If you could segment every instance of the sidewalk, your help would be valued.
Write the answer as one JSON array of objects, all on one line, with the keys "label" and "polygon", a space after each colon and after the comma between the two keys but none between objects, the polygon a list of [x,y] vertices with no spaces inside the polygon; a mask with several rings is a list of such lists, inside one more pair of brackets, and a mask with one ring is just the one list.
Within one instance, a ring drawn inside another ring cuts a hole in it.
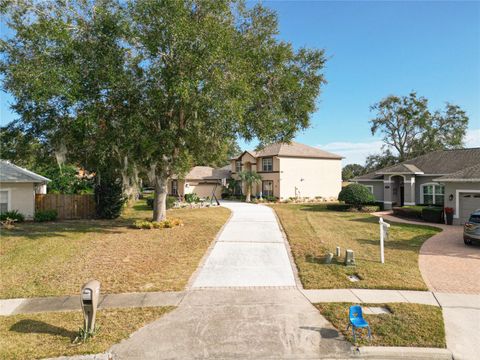
[{"label": "sidewalk", "polygon": [[[465,294],[435,293],[427,291],[358,289],[324,289],[299,290],[311,303],[330,302],[350,302],[359,304],[366,303],[382,303],[403,302],[439,306],[443,308],[458,308],[480,310],[480,295]],[[26,299],[8,299],[0,300],[0,315],[6,316],[23,313],[66,311],[80,310],[80,296],[62,296],[58,297],[32,298]],[[131,307],[166,306],[179,306],[188,292],[154,292],[134,293],[112,294],[102,295],[98,309]],[[253,290],[298,290],[293,287],[262,287],[249,289]],[[194,289],[197,294],[208,289]],[[241,290],[242,288],[228,288]],[[271,296],[276,295],[273,291]]]}]

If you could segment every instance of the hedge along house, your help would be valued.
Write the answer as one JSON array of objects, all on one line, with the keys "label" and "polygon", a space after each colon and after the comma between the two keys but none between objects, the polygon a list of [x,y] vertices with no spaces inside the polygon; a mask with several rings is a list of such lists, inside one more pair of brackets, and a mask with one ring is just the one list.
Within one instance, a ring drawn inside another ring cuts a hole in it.
[{"label": "hedge along house", "polygon": [[35,212],[35,194],[46,194],[46,186],[50,179],[42,176],[23,168],[17,166],[5,160],[0,160],[0,213],[16,210],[24,215],[26,219],[33,219]]},{"label": "hedge along house", "polygon": [[480,161],[480,148],[464,149],[442,150],[433,152],[357,177],[352,180],[368,187],[375,197],[376,201],[383,202],[385,209],[390,209],[395,206],[430,204],[454,208],[454,223],[464,223],[471,211],[480,208],[480,177],[479,173]]},{"label": "hedge along house", "polygon": [[217,198],[220,199],[223,187],[230,176],[230,172],[229,168],[220,168],[218,169],[206,166],[196,166],[191,169],[189,173],[182,177],[175,175],[168,181],[168,193],[172,196],[179,196],[183,197],[186,194],[195,193],[201,198],[212,197],[213,192]]},{"label": "hedge along house", "polygon": [[[342,182],[341,175],[341,156],[321,150],[317,148],[294,142],[288,143],[276,143],[268,146],[259,151],[245,151],[237,157],[231,159],[232,179],[239,180],[238,172],[243,171],[254,171],[262,175],[262,182],[253,186],[252,195],[261,196],[274,196],[281,199],[287,199],[291,197],[305,197],[310,198],[319,197],[336,199],[341,189]],[[245,184],[241,184],[240,188],[244,195],[246,191]]]}]

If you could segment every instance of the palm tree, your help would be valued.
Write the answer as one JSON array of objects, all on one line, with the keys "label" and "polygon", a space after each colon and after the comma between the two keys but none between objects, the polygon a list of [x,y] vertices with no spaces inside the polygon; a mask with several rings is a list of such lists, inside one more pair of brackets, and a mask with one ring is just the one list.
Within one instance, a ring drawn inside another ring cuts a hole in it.
[{"label": "palm tree", "polygon": [[251,201],[251,196],[252,188],[253,184],[260,182],[262,179],[261,175],[254,171],[242,171],[238,173],[240,180],[246,184],[246,201],[249,202]]}]

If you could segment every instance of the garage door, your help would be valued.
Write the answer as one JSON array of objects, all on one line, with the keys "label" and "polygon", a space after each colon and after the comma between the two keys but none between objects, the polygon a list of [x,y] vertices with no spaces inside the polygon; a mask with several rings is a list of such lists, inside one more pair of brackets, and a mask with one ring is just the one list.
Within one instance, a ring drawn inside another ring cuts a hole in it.
[{"label": "garage door", "polygon": [[464,223],[468,220],[471,213],[476,210],[480,208],[480,193],[460,193],[459,212],[459,219],[460,223]]},{"label": "garage door", "polygon": [[[191,191],[189,191],[195,193],[201,198],[205,198],[210,197],[211,199],[213,190],[215,188],[215,184],[199,184],[197,185],[191,186]],[[221,185],[217,185],[216,190],[215,192],[218,199],[222,198],[221,197],[222,187]]]}]

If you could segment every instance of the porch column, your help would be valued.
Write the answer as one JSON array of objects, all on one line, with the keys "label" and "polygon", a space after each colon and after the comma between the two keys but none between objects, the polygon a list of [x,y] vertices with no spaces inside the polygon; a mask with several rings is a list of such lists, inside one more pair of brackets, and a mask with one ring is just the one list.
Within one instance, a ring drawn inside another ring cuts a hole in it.
[{"label": "porch column", "polygon": [[392,183],[389,177],[388,177],[384,175],[383,187],[384,193],[384,210],[388,210],[392,209]]},{"label": "porch column", "polygon": [[416,204],[415,197],[415,178],[414,174],[409,176],[405,176],[404,185],[404,205],[414,205]]}]

